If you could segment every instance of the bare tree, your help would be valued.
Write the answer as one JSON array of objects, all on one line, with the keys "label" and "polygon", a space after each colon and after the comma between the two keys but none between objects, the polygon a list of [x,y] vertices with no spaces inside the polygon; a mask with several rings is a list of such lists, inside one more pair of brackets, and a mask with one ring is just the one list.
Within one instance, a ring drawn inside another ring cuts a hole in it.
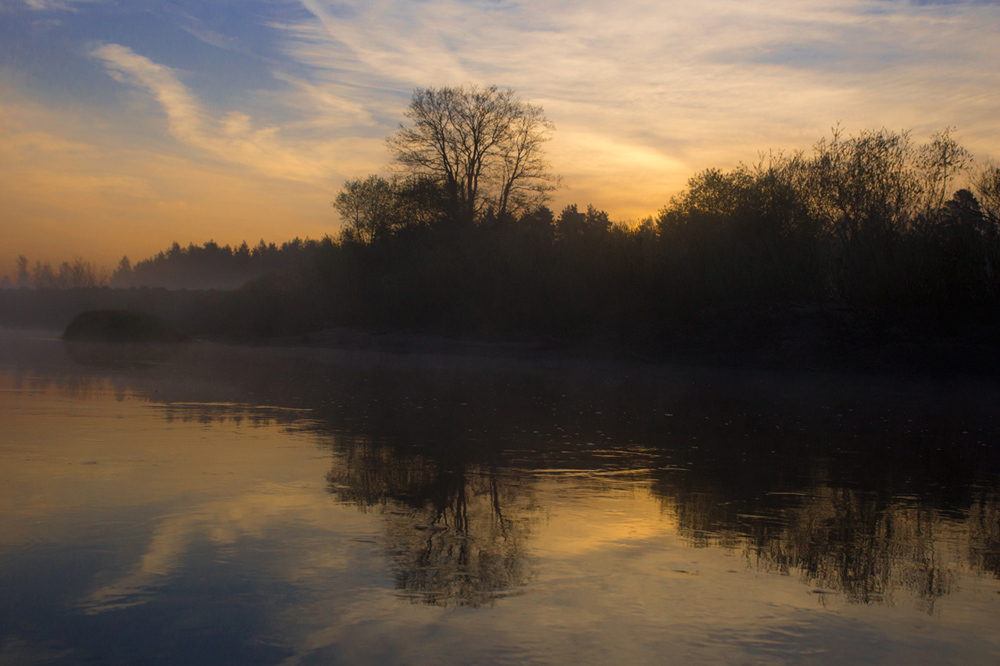
[{"label": "bare tree", "polygon": [[995,224],[1000,225],[1000,164],[992,163],[987,163],[977,170],[972,179],[972,185],[979,200],[983,211],[987,218]]},{"label": "bare tree", "polygon": [[498,217],[502,219],[508,215],[516,216],[531,212],[547,201],[549,193],[557,187],[558,177],[551,175],[549,166],[542,151],[542,144],[549,140],[554,125],[545,117],[541,107],[525,104],[509,128],[507,141],[499,147],[496,171],[497,191],[492,202]]},{"label": "bare tree", "polygon": [[429,178],[443,186],[456,221],[472,222],[490,206],[498,216],[506,216],[541,204],[557,179],[551,175],[542,153],[542,146],[549,139],[552,126],[540,107],[529,104],[516,97],[513,90],[492,85],[484,88],[473,86],[416,89],[406,114],[411,124],[400,128],[387,142],[396,162],[413,175]]},{"label": "bare tree", "polygon": [[811,214],[845,243],[896,234],[906,227],[919,205],[923,190],[918,171],[914,167],[916,156],[907,131],[899,133],[883,128],[879,130],[864,130],[856,136],[845,138],[838,125],[829,139],[824,139],[814,145],[814,157],[809,163],[809,185]]},{"label": "bare tree", "polygon": [[928,208],[934,207],[939,208],[943,207],[949,191],[949,184],[953,182],[960,173],[968,169],[972,162],[972,155],[952,135],[955,128],[947,127],[942,131],[931,136],[931,142],[920,148],[919,165],[923,169],[927,185]]},{"label": "bare tree", "polygon": [[31,286],[31,278],[28,259],[25,255],[21,254],[17,256],[16,265],[16,274],[15,283],[18,288]]}]

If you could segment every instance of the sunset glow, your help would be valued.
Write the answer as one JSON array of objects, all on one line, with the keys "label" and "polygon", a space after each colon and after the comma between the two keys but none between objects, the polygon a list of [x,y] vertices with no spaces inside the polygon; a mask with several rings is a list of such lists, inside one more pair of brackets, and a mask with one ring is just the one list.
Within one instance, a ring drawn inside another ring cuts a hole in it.
[{"label": "sunset glow", "polygon": [[78,256],[111,267],[125,254],[137,261],[172,243],[281,241],[334,233],[340,225],[330,204],[345,179],[390,169],[384,139],[399,125],[414,87],[496,83],[541,106],[557,127],[547,153],[562,182],[550,206],[593,203],[619,221],[652,216],[699,169],[753,161],[762,149],[807,149],[839,121],[848,133],[867,128],[913,129],[915,141],[950,125],[979,162],[1000,157],[1000,68],[1000,4],[990,1],[715,1],[708,4],[580,1],[439,0],[417,3],[313,0],[227,3],[157,0],[137,6],[104,0],[9,0],[0,7],[0,274],[11,274],[16,255],[58,263]]}]

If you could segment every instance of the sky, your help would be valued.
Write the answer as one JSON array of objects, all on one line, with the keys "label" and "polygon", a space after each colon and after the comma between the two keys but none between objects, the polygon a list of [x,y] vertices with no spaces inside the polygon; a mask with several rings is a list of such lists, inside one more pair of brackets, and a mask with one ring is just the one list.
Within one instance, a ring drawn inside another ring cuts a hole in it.
[{"label": "sky", "polygon": [[549,204],[556,212],[568,203],[593,204],[621,222],[653,215],[699,170],[753,162],[767,149],[808,150],[838,122],[848,134],[869,128],[910,129],[918,142],[949,126],[980,163],[1000,156],[1000,0],[615,0],[343,0],[0,0],[0,275],[12,273],[16,255],[57,263],[79,257],[111,268],[126,254],[134,263],[172,244],[279,242],[336,233],[340,223],[330,203],[346,179],[391,170],[385,138],[398,128],[414,88],[484,84],[513,88],[522,99],[541,106],[556,128],[546,154],[563,183]]}]

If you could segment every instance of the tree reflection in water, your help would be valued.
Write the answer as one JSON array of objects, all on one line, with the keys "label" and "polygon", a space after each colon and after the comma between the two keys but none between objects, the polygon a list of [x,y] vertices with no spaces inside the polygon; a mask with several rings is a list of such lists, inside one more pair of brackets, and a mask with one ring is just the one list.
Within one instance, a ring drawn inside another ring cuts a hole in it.
[{"label": "tree reflection in water", "polygon": [[892,492],[876,492],[821,484],[793,493],[780,493],[780,502],[757,506],[754,513],[744,513],[731,502],[721,501],[703,492],[690,493],[676,488],[658,488],[664,502],[679,518],[681,532],[696,547],[716,546],[741,552],[748,566],[759,571],[796,575],[819,594],[840,593],[851,603],[894,605],[897,592],[912,594],[920,609],[933,614],[936,601],[954,590],[959,573],[968,572],[1000,578],[1000,513],[996,491],[977,492],[961,512],[947,512],[913,498],[894,496]]},{"label": "tree reflection in water", "polygon": [[532,507],[530,490],[492,467],[458,461],[439,462],[420,455],[408,455],[388,445],[378,445],[361,440],[343,445],[335,454],[336,461],[327,478],[329,490],[342,501],[353,503],[363,510],[380,510],[385,520],[386,549],[396,569],[396,589],[416,603],[478,606],[492,603],[498,598],[513,594],[531,578],[524,546],[530,535]]},{"label": "tree reflection in water", "polygon": [[838,593],[852,603],[893,604],[912,596],[929,613],[966,572],[1000,579],[1000,423],[997,386],[973,382],[938,385],[845,376],[825,376],[573,366],[535,367],[510,363],[402,364],[401,358],[314,357],[296,352],[193,347],[162,369],[103,371],[62,361],[10,347],[13,388],[53,389],[83,399],[94,390],[128,394],[163,406],[164,418],[278,423],[312,431],[333,458],[327,488],[337,499],[383,516],[385,549],[394,564],[399,592],[416,602],[440,605],[484,605],[522,590],[533,575],[531,550],[547,497],[535,481],[539,470],[631,471],[636,490],[647,491],[676,519],[679,535],[694,547],[719,547],[741,552],[752,569],[794,575],[818,591]]},{"label": "tree reflection in water", "polygon": [[973,504],[968,511],[967,525],[969,530],[969,563],[973,570],[985,574],[991,574],[1000,580],[1000,493],[995,490],[982,492],[982,497]]}]

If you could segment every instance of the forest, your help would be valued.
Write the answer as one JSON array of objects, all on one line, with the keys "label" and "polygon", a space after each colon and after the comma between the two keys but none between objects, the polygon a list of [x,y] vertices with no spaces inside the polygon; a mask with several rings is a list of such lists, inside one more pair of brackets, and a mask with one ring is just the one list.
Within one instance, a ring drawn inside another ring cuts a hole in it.
[{"label": "forest", "polygon": [[[864,345],[946,339],[991,346],[1000,340],[1000,166],[976,162],[948,127],[919,144],[908,131],[869,128],[850,135],[837,126],[808,151],[767,151],[752,163],[700,172],[654,216],[636,223],[614,222],[598,207],[569,205],[556,214],[545,205],[559,181],[546,163],[543,149],[554,128],[539,108],[520,100],[509,89],[472,87],[417,90],[401,129],[387,140],[398,170],[390,177],[374,175],[348,180],[332,202],[344,224],[338,235],[281,245],[174,247],[133,265],[125,257],[113,273],[101,275],[85,261],[56,271],[22,257],[0,314],[4,321],[25,324],[24,301],[38,303],[59,286],[122,293],[90,297],[92,301],[158,310],[189,334],[246,340],[313,333],[339,327],[489,339],[530,340],[557,346],[592,339],[631,349],[700,348],[737,353],[766,347],[779,356],[800,346],[850,349]],[[163,289],[202,289],[177,298],[161,293]]]}]

